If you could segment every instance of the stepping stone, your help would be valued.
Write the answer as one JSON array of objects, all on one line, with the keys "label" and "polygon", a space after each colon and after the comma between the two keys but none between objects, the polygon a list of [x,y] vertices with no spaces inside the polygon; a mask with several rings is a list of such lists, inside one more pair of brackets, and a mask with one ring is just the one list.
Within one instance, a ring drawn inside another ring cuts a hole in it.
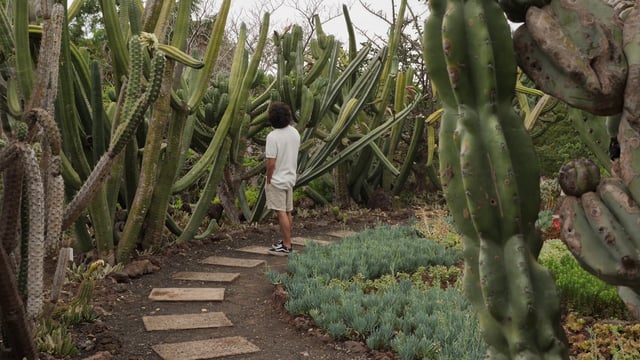
[{"label": "stepping stone", "polygon": [[211,328],[230,326],[233,326],[232,322],[221,312],[213,312],[209,313],[204,313],[176,315],[143,316],[142,320],[147,331],[164,330],[179,330],[188,329]]},{"label": "stepping stone", "polygon": [[269,248],[266,246],[247,246],[242,248],[237,249],[235,250],[239,251],[258,254],[263,255],[269,255]]},{"label": "stepping stone", "polygon": [[259,265],[266,264],[266,260],[250,259],[244,259],[225,257],[212,256],[201,261],[201,263],[213,265],[229,266],[250,268],[255,267]]},{"label": "stepping stone", "polygon": [[224,300],[224,288],[153,288],[148,298],[155,301],[220,301]]},{"label": "stepping stone", "polygon": [[335,231],[332,231],[327,233],[327,235],[334,237],[341,238],[351,236],[356,234],[356,232],[349,230],[339,230]]},{"label": "stepping stone", "polygon": [[326,245],[330,243],[331,243],[331,241],[312,239],[311,239],[300,237],[295,237],[293,238],[292,239],[292,244],[304,246],[308,243],[311,242],[316,243],[320,245]]},{"label": "stepping stone", "polygon": [[233,273],[211,272],[178,272],[173,275],[172,278],[178,280],[208,281],[213,282],[232,282],[237,279],[240,275],[240,273]]},{"label": "stepping stone", "polygon": [[161,344],[152,346],[152,348],[163,360],[198,360],[211,359],[228,356],[247,354],[260,351],[260,349],[243,337],[236,336],[234,337],[229,337],[196,341],[168,344]]}]

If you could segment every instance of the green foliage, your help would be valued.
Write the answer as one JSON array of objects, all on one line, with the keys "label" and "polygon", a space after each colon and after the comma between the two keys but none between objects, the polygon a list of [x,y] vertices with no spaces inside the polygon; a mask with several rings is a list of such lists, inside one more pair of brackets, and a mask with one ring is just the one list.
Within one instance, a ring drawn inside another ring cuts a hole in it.
[{"label": "green foliage", "polygon": [[329,173],[327,173],[309,182],[308,186],[324,197],[327,201],[332,202],[334,197],[334,190],[332,179]]},{"label": "green foliage", "polygon": [[36,340],[36,345],[39,352],[43,354],[48,354],[56,356],[58,358],[66,358],[72,356],[78,355],[79,352],[72,337],[68,332],[66,327],[54,322],[43,321],[37,329]]},{"label": "green foliage", "polygon": [[543,232],[547,230],[553,226],[553,211],[551,210],[543,210],[539,212],[538,217],[535,224],[536,228]]},{"label": "green foliage", "polygon": [[556,201],[561,195],[561,189],[557,178],[541,177],[540,182],[540,187],[541,205],[542,209],[549,210],[555,209],[556,205]]},{"label": "green foliage", "polygon": [[75,282],[79,283],[85,280],[91,279],[92,280],[101,280],[111,273],[122,270],[124,264],[117,264],[113,266],[101,260],[97,260],[90,264],[84,263],[77,264],[73,262],[67,270],[66,275],[66,280],[70,282]]},{"label": "green foliage", "polygon": [[484,351],[477,322],[468,303],[456,287],[440,288],[455,283],[461,271],[453,265],[461,261],[461,252],[430,240],[419,237],[412,226],[379,226],[332,244],[324,246],[312,243],[307,246],[304,253],[294,253],[289,256],[288,274],[270,272],[266,275],[272,282],[283,284],[288,293],[288,300],[285,306],[290,313],[311,316],[317,324],[335,338],[363,340],[372,349],[387,350],[392,349],[403,359],[420,359],[424,358],[443,359],[481,358]]},{"label": "green foliage", "polygon": [[560,293],[562,301],[573,311],[583,316],[614,317],[625,317],[625,308],[616,291],[615,287],[607,284],[584,270],[566,248],[560,240],[551,240],[545,242],[539,258],[540,263],[547,268],[553,275]]},{"label": "green foliage", "polygon": [[57,317],[61,324],[68,326],[69,325],[75,325],[88,322],[94,322],[97,317],[92,304],[85,304],[77,302],[78,303],[73,303],[59,311],[54,315]]},{"label": "green foliage", "polygon": [[260,165],[262,161],[259,156],[246,156],[242,158],[242,163],[243,167],[248,168],[252,168]]},{"label": "green foliage", "polygon": [[[423,238],[419,238],[414,228],[405,226],[392,227],[388,226],[380,226],[374,229],[365,230],[339,243],[328,246],[322,246],[315,244],[305,249],[305,256],[297,256],[289,257],[289,270],[299,276],[333,278],[346,280],[359,273],[369,279],[378,278],[385,274],[395,274],[399,272],[412,272],[420,266],[441,265],[451,266],[460,260],[460,252],[456,250]],[[340,256],[335,256],[338,250]],[[339,245],[339,250],[334,248]]]},{"label": "green foliage", "polygon": [[[255,186],[250,186],[246,188],[245,193],[246,198],[249,206],[252,207],[255,205],[260,194],[261,189]],[[236,207],[240,207],[238,198],[235,203]],[[214,198],[214,202],[215,204],[215,200]],[[219,203],[219,198],[218,201]]]},{"label": "green foliage", "polygon": [[640,358],[640,324],[632,322],[627,323],[623,322],[607,323],[597,322],[593,322],[593,318],[578,317],[575,313],[569,313],[566,317],[566,323],[565,327],[569,333],[569,338],[575,351],[579,353],[578,359],[589,360],[604,359],[627,360],[634,360]]},{"label": "green foliage", "polygon": [[572,126],[571,122],[567,120],[544,125],[548,127],[542,134],[533,137],[534,147],[537,154],[539,163],[541,176],[555,177],[561,166],[566,162],[571,159],[582,157],[594,158],[595,157],[585,144],[581,140],[577,132]]}]

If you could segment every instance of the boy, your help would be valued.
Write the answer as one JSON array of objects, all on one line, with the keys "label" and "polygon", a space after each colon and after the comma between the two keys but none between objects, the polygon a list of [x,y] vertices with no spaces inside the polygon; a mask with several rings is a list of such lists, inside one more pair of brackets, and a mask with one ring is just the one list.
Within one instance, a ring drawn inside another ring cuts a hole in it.
[{"label": "boy", "polygon": [[280,228],[283,238],[271,247],[269,254],[285,256],[289,254],[292,250],[291,236],[293,201],[293,189],[297,176],[297,158],[300,145],[300,136],[297,130],[290,125],[292,116],[289,106],[282,102],[272,102],[269,108],[268,117],[273,129],[267,136],[265,149],[266,165],[266,180],[265,191],[267,208],[277,213]]}]

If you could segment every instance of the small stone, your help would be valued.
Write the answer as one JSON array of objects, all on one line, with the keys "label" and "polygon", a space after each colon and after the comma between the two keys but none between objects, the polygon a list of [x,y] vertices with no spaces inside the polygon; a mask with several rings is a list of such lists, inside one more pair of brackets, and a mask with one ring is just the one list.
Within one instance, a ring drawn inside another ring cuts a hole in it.
[{"label": "small stone", "polygon": [[82,360],[111,360],[112,358],[112,354],[106,351],[101,351],[103,352],[99,352],[91,356],[85,358]]},{"label": "small stone", "polygon": [[345,341],[344,346],[350,353],[359,354],[366,353],[368,349],[360,342],[354,341]]}]

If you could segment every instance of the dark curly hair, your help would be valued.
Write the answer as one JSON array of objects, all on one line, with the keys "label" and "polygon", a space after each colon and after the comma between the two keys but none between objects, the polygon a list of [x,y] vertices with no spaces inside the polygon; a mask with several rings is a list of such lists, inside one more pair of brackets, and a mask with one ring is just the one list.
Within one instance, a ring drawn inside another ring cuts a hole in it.
[{"label": "dark curly hair", "polygon": [[277,129],[280,128],[284,128],[290,124],[291,120],[291,111],[289,105],[283,102],[275,101],[270,104],[268,112],[268,118],[270,122],[272,127]]}]

